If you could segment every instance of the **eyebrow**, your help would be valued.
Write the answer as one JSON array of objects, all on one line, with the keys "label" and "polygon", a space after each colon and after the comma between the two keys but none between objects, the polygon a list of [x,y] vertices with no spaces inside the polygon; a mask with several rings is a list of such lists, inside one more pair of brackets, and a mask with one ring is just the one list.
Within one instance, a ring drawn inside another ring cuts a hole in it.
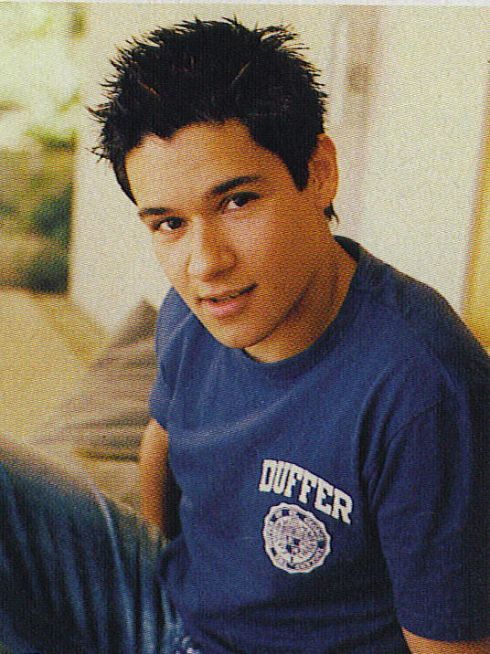
[{"label": "eyebrow", "polygon": [[217,185],[210,190],[209,194],[212,198],[226,193],[235,188],[244,184],[252,183],[260,180],[262,178],[256,174],[252,176],[242,176],[230,179],[223,182]]},{"label": "eyebrow", "polygon": [[[207,195],[211,197],[216,197],[224,194],[240,186],[258,181],[260,181],[261,177],[257,175],[252,175],[248,176],[241,176],[229,179],[222,182],[211,188]],[[138,217],[143,220],[146,217],[163,215],[173,211],[172,209],[165,207],[150,207],[138,209]]]}]

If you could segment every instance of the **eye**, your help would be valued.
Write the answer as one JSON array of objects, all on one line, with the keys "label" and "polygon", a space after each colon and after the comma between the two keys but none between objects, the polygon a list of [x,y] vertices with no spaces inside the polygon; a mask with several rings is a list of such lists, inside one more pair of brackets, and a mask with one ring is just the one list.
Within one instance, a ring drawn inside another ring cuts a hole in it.
[{"label": "eye", "polygon": [[177,230],[183,225],[183,219],[176,217],[169,217],[162,220],[156,221],[150,224],[150,229],[154,232],[169,232]]},{"label": "eye", "polygon": [[241,208],[251,201],[257,199],[259,197],[256,193],[250,192],[240,192],[228,197],[223,201],[223,205],[224,209],[233,211]]}]

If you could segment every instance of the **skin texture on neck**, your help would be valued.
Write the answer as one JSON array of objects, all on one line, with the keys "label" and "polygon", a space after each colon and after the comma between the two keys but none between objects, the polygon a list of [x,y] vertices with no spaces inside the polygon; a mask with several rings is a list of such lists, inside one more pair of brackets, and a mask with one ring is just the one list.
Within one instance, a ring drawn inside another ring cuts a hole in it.
[{"label": "skin texture on neck", "polygon": [[356,268],[356,263],[342,247],[334,241],[328,243],[329,249],[328,254],[320,264],[318,271],[307,291],[291,309],[280,335],[275,333],[274,338],[264,340],[255,346],[244,349],[254,359],[267,363],[278,361],[287,358],[282,355],[287,352],[287,357],[291,357],[307,348],[315,342],[333,321],[337,315],[345,299]]}]

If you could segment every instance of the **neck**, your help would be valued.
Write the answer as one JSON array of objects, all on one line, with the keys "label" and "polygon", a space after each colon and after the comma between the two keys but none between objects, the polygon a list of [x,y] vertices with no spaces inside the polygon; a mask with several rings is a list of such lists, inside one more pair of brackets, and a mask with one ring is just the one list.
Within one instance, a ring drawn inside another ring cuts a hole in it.
[{"label": "neck", "polygon": [[295,355],[306,349],[318,339],[336,317],[345,299],[356,268],[356,261],[329,235],[319,259],[320,264],[316,269],[303,293],[291,309],[279,333],[274,334],[274,338],[266,339],[246,352],[257,360],[267,363],[279,361]]}]

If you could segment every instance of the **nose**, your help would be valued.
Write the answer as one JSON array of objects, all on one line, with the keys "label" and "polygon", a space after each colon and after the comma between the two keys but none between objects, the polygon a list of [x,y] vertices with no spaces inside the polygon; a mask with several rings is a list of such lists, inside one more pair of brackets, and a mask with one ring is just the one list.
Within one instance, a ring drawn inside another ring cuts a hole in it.
[{"label": "nose", "polygon": [[209,225],[201,225],[194,230],[191,239],[187,270],[189,275],[200,280],[205,281],[226,272],[235,265],[236,259],[233,248],[226,237],[216,225],[213,224]]}]

